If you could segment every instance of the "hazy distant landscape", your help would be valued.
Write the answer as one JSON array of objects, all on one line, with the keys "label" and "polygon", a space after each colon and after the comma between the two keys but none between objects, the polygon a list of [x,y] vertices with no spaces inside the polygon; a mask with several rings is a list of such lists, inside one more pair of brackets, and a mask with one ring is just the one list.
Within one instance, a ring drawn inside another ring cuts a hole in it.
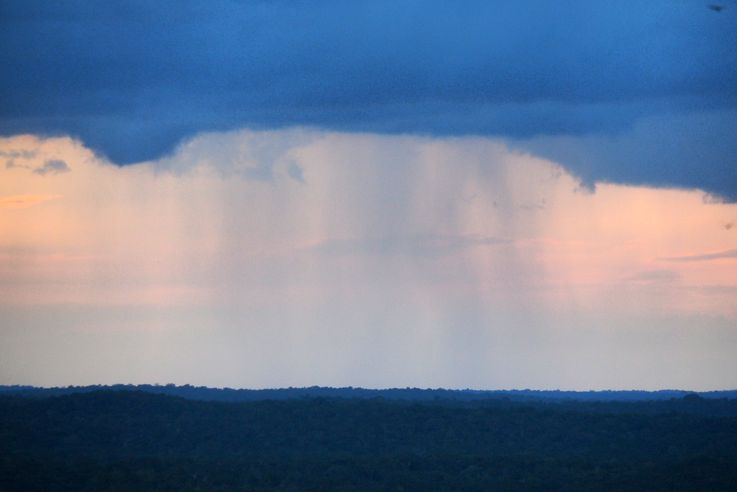
[{"label": "hazy distant landscape", "polygon": [[533,390],[529,389],[515,390],[433,389],[407,388],[372,389],[348,387],[338,388],[317,386],[300,388],[248,389],[218,388],[187,385],[148,385],[119,384],[109,385],[73,386],[47,388],[41,387],[0,385],[0,394],[31,397],[46,397],[98,391],[136,391],[182,397],[186,399],[212,401],[248,401],[293,399],[310,397],[371,399],[376,398],[415,401],[440,400],[459,401],[497,400],[532,401],[536,400],[563,403],[567,401],[599,401],[603,402],[652,401],[674,400],[688,396],[710,399],[737,399],[737,390],[708,391],[700,392],[681,390],[670,390],[648,391],[638,390],[622,391],[587,391]]}]

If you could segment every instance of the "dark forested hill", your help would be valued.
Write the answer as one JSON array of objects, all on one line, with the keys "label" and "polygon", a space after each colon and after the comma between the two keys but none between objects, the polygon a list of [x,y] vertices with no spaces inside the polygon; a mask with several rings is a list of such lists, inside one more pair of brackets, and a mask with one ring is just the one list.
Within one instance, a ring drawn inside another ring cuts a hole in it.
[{"label": "dark forested hill", "polygon": [[568,402],[560,404],[493,399],[478,401],[309,398],[244,402],[195,401],[153,393],[107,390],[44,398],[0,396],[0,490],[594,490],[737,490],[737,401],[691,397],[663,402]]}]

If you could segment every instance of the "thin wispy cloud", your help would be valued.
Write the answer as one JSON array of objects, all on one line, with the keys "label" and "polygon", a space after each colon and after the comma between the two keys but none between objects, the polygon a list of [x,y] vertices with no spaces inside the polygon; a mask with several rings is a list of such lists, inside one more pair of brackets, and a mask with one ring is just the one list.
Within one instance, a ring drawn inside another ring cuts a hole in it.
[{"label": "thin wispy cloud", "polygon": [[466,248],[503,245],[512,242],[508,239],[500,238],[475,234],[462,235],[418,234],[401,236],[373,238],[335,239],[324,241],[317,245],[309,248],[309,250],[325,254],[338,255],[363,254],[372,255],[398,255],[411,257],[416,256],[438,256],[450,254]]},{"label": "thin wispy cloud", "polygon": [[639,283],[658,284],[676,282],[682,278],[682,276],[679,272],[672,270],[658,269],[656,270],[648,270],[637,273],[637,274],[626,277],[626,281]]},{"label": "thin wispy cloud", "polygon": [[62,198],[62,195],[38,194],[40,195],[29,194],[23,195],[0,196],[0,209],[21,209],[35,206],[51,200]]},{"label": "thin wispy cloud", "polygon": [[660,258],[664,261],[681,262],[692,262],[709,261],[722,259],[737,258],[737,249],[733,249],[712,253],[678,256]]}]

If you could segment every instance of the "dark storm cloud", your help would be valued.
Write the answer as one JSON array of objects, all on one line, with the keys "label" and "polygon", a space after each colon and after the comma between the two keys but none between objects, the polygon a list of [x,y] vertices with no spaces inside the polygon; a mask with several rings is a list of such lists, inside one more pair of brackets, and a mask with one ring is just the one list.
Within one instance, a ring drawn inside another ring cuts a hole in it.
[{"label": "dark storm cloud", "polygon": [[[698,1],[563,2],[315,1],[140,1],[114,2],[5,0],[0,7],[0,53],[4,76],[0,80],[0,133],[71,134],[117,163],[134,162],[166,155],[182,139],[202,131],[311,125],[337,130],[444,135],[478,134],[527,139],[537,136],[619,135],[645,117],[737,107],[737,11],[714,12]],[[736,199],[737,181],[726,187],[721,171],[734,166],[734,156],[715,152],[714,162],[704,164],[705,185],[688,172],[676,173],[645,163],[595,162],[587,176],[575,162],[572,168],[588,179],[610,178],[626,182],[700,186]],[[736,133],[737,119],[732,115],[715,134]],[[708,132],[696,143],[705,149],[719,141]],[[680,157],[672,166],[688,165]]]},{"label": "dark storm cloud", "polygon": [[663,114],[647,116],[636,120],[628,132],[606,134],[542,136],[519,141],[519,147],[563,164],[592,189],[597,181],[681,188],[700,188],[716,195],[715,201],[737,201],[737,109],[719,111],[687,112],[680,114]]}]

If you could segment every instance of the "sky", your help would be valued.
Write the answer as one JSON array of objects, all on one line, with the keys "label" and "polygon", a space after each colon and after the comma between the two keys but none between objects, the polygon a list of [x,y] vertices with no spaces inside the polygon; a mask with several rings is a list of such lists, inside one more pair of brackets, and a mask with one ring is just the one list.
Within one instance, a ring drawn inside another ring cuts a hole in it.
[{"label": "sky", "polygon": [[0,384],[168,383],[239,387],[329,386],[588,389],[737,389],[737,3],[718,12],[697,1],[607,2],[272,2],[221,0],[212,2],[4,2],[0,7],[0,320]]}]

